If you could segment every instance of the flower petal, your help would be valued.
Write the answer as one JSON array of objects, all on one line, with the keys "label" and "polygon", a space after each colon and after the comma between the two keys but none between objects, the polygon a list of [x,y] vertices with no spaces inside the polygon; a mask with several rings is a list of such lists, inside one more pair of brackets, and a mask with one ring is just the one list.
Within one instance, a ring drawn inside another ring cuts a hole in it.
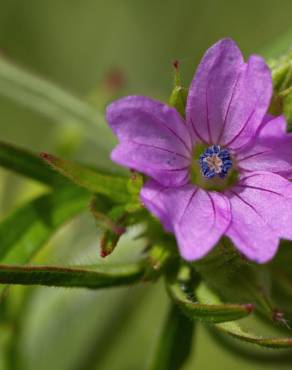
[{"label": "flower petal", "polygon": [[259,170],[267,171],[282,175],[287,178],[292,179],[292,134],[286,134],[286,124],[285,119],[282,115],[278,117],[269,117],[260,131],[254,142],[238,154],[236,159],[239,167],[245,171],[261,171]]},{"label": "flower petal", "polygon": [[106,117],[108,122],[120,141],[120,145],[112,152],[112,159],[120,164],[140,171],[152,177],[162,184],[175,186],[187,181],[192,146],[190,135],[186,126],[179,114],[175,109],[154,100],[140,96],[131,96],[119,100],[113,103],[107,108]]},{"label": "flower petal", "polygon": [[231,203],[232,221],[229,228],[226,233],[233,241],[239,250],[250,259],[260,263],[266,262],[272,258],[277,250],[280,238],[292,239],[292,231],[290,226],[290,222],[292,217],[292,185],[289,181],[278,175],[267,172],[254,172],[244,178],[231,190],[226,193]]},{"label": "flower petal", "polygon": [[141,199],[147,208],[156,216],[161,220],[166,230],[174,232],[176,237],[181,255],[187,260],[196,260],[207,254],[216,244],[227,228],[230,222],[230,206],[228,200],[224,195],[214,192],[208,192],[192,185],[186,185],[175,189],[161,186],[154,181],[148,181],[142,189],[141,194]]},{"label": "flower petal", "polygon": [[220,144],[233,149],[241,148],[251,140],[259,127],[269,104],[272,92],[271,74],[263,59],[257,56],[251,56],[245,64],[240,51],[231,39],[222,39],[207,51],[200,64],[191,85],[186,108],[187,121],[193,129],[194,138],[209,144]]}]

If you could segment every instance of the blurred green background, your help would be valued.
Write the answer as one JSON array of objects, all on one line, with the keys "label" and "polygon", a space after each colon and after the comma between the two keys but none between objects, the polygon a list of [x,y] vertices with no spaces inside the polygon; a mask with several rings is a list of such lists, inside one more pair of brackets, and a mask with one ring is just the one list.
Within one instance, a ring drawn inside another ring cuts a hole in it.
[{"label": "blurred green background", "polygon": [[[113,70],[118,71],[124,82],[119,94],[140,94],[166,100],[171,90],[172,82],[172,60],[180,59],[183,81],[187,86],[198,62],[206,49],[217,40],[227,36],[235,39],[245,54],[258,53],[270,57],[284,51],[292,42],[292,0],[247,0],[243,1],[225,0],[115,0],[0,0],[0,53],[13,62],[85,99],[90,96],[102,111],[107,97],[104,92],[106,76]],[[141,370],[146,369],[158,339],[168,302],[161,282],[155,286],[147,286],[89,292],[84,290],[44,288],[12,288],[0,313],[0,370],[31,370]],[[108,154],[113,141],[106,129],[101,127],[100,134],[88,132],[84,135],[68,122],[57,122],[5,98],[0,96],[0,139],[38,151],[47,151],[93,164],[109,165]],[[98,232],[92,218],[85,214],[62,229],[34,260],[41,263],[95,263],[99,260]],[[206,329],[198,325],[193,354],[185,369],[225,369],[291,369],[292,364],[267,362],[254,363],[220,347]],[[46,190],[38,184],[20,178],[0,168],[0,205],[1,219],[15,206]],[[122,240],[110,261],[136,259],[143,247],[143,241],[137,243],[132,240],[136,230],[132,230]],[[100,139],[105,142],[104,148],[99,147]]]}]

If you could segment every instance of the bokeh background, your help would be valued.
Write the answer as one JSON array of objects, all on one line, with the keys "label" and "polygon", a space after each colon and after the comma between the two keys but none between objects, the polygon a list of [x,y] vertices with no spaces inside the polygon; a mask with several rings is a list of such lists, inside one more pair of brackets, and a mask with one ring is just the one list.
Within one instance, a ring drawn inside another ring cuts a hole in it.
[{"label": "bokeh background", "polygon": [[[187,86],[204,51],[217,40],[227,36],[235,39],[245,54],[260,53],[268,58],[279,54],[292,44],[292,0],[248,0],[242,1],[224,0],[68,0],[0,0],[0,52],[5,58],[91,102],[103,113],[104,105],[115,95],[143,94],[167,101],[172,85],[172,61],[178,58],[181,62],[182,81]],[[46,288],[12,288],[7,299],[8,313],[0,318],[0,370],[31,370],[142,370],[147,368],[157,342],[168,304],[162,284],[157,285],[98,291]],[[109,166],[108,153],[114,142],[102,119],[96,130],[89,132],[89,128],[78,127],[70,122],[59,122],[0,95],[0,139],[37,151],[46,151],[93,164]],[[98,229],[88,214],[84,214],[64,227],[34,259],[39,263],[96,263],[99,259]],[[292,363],[252,362],[222,348],[205,327],[198,325],[193,354],[185,369],[225,370],[242,369],[291,369]],[[1,219],[14,207],[45,191],[44,187],[0,169],[0,215]],[[110,261],[130,260],[137,258],[143,247],[143,241],[132,241],[137,230],[132,230],[122,240]]]}]

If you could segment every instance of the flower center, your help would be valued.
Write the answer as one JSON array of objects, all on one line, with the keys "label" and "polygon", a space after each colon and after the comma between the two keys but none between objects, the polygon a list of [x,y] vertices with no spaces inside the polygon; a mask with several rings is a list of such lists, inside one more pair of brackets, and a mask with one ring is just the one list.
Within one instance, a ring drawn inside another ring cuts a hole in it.
[{"label": "flower center", "polygon": [[219,145],[214,145],[207,148],[201,156],[200,154],[199,161],[202,175],[205,177],[210,179],[216,176],[223,178],[228,174],[228,172],[232,167],[232,162],[230,154],[227,149],[221,149]]},{"label": "flower center", "polygon": [[230,152],[226,149],[222,148],[218,145],[214,145],[207,147],[198,144],[194,149],[193,158],[190,169],[190,181],[200,187],[207,190],[223,191],[236,183],[238,177],[238,173],[235,167],[234,159],[231,156]]}]

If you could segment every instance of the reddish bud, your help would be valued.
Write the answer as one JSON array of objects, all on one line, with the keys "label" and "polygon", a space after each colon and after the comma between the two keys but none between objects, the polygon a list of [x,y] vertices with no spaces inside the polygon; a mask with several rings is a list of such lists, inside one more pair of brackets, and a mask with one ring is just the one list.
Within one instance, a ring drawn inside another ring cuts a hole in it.
[{"label": "reddish bud", "polygon": [[130,177],[132,181],[136,181],[137,177],[137,172],[135,170],[131,169],[130,168],[131,176],[132,177]]},{"label": "reddish bud", "polygon": [[173,65],[174,69],[178,70],[179,68],[179,61],[178,60],[174,60],[173,63]]},{"label": "reddish bud", "polygon": [[277,322],[278,322],[284,326],[288,329],[291,330],[291,328],[288,321],[285,319],[284,314],[284,313],[279,311],[275,309],[273,312],[272,319]]},{"label": "reddish bud", "polygon": [[280,310],[275,309],[273,312],[272,317],[273,321],[282,321],[284,320],[284,316],[283,312],[278,311]]},{"label": "reddish bud", "polygon": [[107,257],[109,254],[106,250],[102,249],[100,251],[100,256],[103,258]]},{"label": "reddish bud", "polygon": [[248,313],[249,313],[253,312],[254,308],[254,305],[249,303],[250,304],[245,304],[245,307]]},{"label": "reddish bud", "polygon": [[40,157],[45,160],[50,160],[51,159],[51,155],[47,153],[43,152],[41,154],[40,152]]},{"label": "reddish bud", "polygon": [[122,70],[118,68],[113,68],[115,69],[110,70],[105,77],[104,83],[108,89],[116,91],[124,87],[125,85],[125,78],[124,74]]}]

